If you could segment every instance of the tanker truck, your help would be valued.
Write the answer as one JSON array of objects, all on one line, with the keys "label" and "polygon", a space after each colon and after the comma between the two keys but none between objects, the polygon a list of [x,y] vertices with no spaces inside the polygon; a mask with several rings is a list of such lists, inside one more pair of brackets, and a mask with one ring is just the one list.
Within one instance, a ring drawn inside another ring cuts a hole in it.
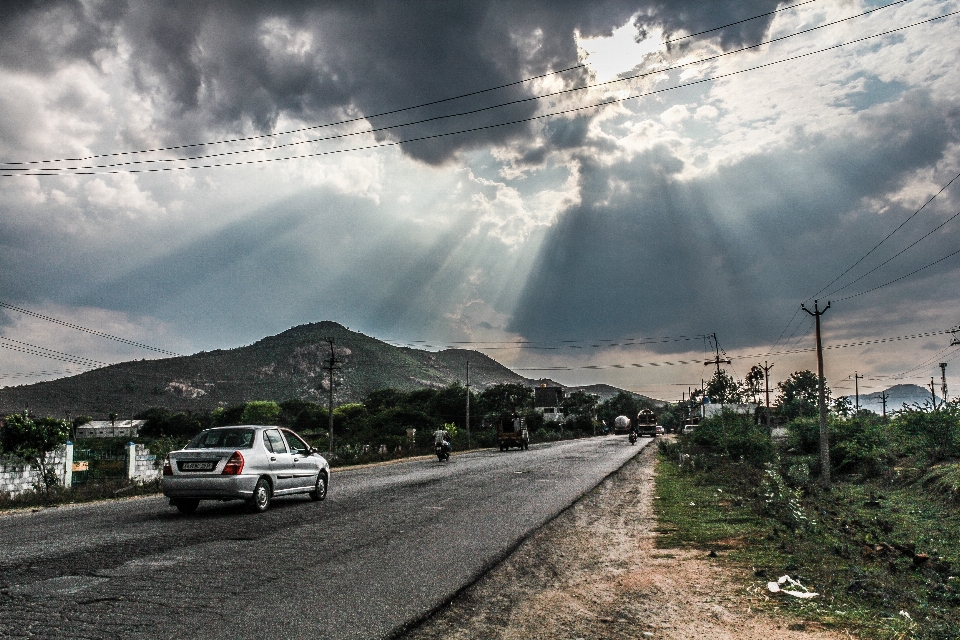
[{"label": "tanker truck", "polygon": [[630,418],[622,415],[615,418],[613,433],[616,435],[624,435],[630,432],[631,424]]}]

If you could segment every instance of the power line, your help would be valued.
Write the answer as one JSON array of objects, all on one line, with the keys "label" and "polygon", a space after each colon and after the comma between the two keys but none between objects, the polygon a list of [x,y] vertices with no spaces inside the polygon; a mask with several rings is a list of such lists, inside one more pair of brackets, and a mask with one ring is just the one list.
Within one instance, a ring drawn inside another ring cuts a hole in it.
[{"label": "power line", "polygon": [[959,249],[937,260],[900,277],[862,292],[841,298],[837,300],[838,302],[854,298],[887,286],[895,283],[922,271],[960,253],[960,249]]},{"label": "power line", "polygon": [[[512,368],[513,371],[563,371],[588,369],[592,370],[607,369],[622,369],[699,364],[704,363],[702,358],[692,360],[677,360],[653,362],[585,365],[576,367],[556,365],[543,367],[532,367]],[[823,350],[831,350],[890,343],[949,334],[950,330],[936,329],[912,334],[857,340],[834,344],[824,345]],[[721,353],[731,360],[753,359],[778,355],[782,356],[813,352],[816,348],[793,349],[782,351],[772,351],[742,355],[729,355],[721,348]]]},{"label": "power line", "polygon": [[[144,164],[148,162],[169,162],[183,159],[144,161],[87,167],[76,167],[45,169],[56,173],[30,173],[28,169],[4,167],[0,170],[25,171],[17,174],[0,174],[1,177],[76,175],[107,175],[123,173],[153,173],[184,170],[218,168],[259,164],[320,157],[345,153],[385,148],[521,124],[597,108],[702,84],[788,62],[880,37],[956,15],[960,13],[957,11],[843,43],[747,68],[622,98],[613,98],[589,105],[571,108],[509,121],[436,134],[427,135],[409,139],[372,144],[348,148],[280,157],[185,166],[99,171],[80,171],[87,168],[105,168],[130,164]],[[220,157],[244,152],[232,152],[205,157]],[[746,50],[744,49],[717,55],[713,58]],[[776,41],[775,39],[747,48],[752,48]],[[373,132],[369,130],[335,137]],[[712,58],[708,59],[685,64],[699,64]],[[663,68],[655,73],[663,73]],[[908,0],[897,0],[902,3]]]},{"label": "power line", "polygon": [[960,172],[945,185],[935,194],[928,199],[923,205],[904,220],[892,231],[864,255],[827,285],[817,292],[804,301],[807,302],[817,296],[830,287],[857,266],[924,209],[929,204],[951,185],[955,181],[960,177]]},{"label": "power line", "polygon": [[[195,143],[141,150],[89,155],[84,157],[47,160],[14,162],[4,162],[0,164],[40,164],[58,162],[84,161],[104,157],[112,157],[174,150],[232,143],[271,138],[352,123],[404,112],[453,101],[511,87],[552,76],[587,67],[585,63],[487,88],[419,104],[359,117],[285,131],[224,140]],[[661,44],[666,45],[709,33],[816,2],[819,0],[806,0],[748,18],[698,32],[667,40]],[[907,0],[900,0],[891,4],[898,4]],[[871,10],[870,12],[885,8],[885,6]]]},{"label": "power line", "polygon": [[154,347],[148,345],[77,325],[16,306],[0,301],[0,307],[16,311],[23,314],[37,318],[63,326],[80,331],[133,346],[172,356],[181,356],[181,354],[166,350]]},{"label": "power line", "polygon": [[960,211],[952,216],[935,228],[902,250],[854,280],[832,292],[830,296],[834,295],[838,292],[850,286],[879,269],[904,253],[940,229],[954,219],[960,215]]},{"label": "power line", "polygon": [[40,356],[93,368],[97,368],[110,365],[106,363],[53,350],[23,342],[0,336],[0,347],[24,353]]}]

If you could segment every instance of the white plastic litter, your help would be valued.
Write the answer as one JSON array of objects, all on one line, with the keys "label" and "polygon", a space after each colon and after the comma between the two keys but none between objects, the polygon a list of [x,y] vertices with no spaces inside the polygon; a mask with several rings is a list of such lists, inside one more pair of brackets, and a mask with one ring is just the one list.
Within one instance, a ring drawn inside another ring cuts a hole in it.
[{"label": "white plastic litter", "polygon": [[[820,595],[814,592],[808,591],[804,585],[787,575],[783,575],[775,582],[768,582],[768,590],[772,593],[783,593],[797,598],[806,599],[812,598]],[[791,589],[783,589],[783,584],[793,588]]]}]

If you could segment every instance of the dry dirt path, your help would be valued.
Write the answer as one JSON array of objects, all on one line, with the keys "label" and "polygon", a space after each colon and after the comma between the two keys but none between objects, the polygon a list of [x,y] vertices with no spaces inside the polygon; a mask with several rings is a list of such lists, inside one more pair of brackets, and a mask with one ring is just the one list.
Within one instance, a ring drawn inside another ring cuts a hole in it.
[{"label": "dry dirt path", "polygon": [[656,548],[653,509],[655,447],[649,447],[565,512],[522,544],[515,552],[422,625],[401,637],[405,640],[501,639],[680,639],[705,638],[755,640],[766,639],[798,639],[845,640],[851,638],[807,624],[800,631],[796,621],[777,618],[752,610],[752,599],[741,586],[747,582],[747,574],[708,557],[704,551]]}]

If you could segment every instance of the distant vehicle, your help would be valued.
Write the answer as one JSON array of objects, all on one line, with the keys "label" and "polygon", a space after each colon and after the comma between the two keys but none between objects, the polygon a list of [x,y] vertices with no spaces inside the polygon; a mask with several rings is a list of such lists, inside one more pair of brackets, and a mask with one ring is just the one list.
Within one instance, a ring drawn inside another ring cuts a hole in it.
[{"label": "distant vehicle", "polygon": [[656,428],[656,434],[657,436],[666,434],[663,426],[657,425]]},{"label": "distant vehicle", "polygon": [[529,433],[524,419],[515,414],[511,415],[500,416],[497,420],[497,437],[500,451],[506,451],[513,447],[517,447],[523,450],[529,449]]},{"label": "distant vehicle", "polygon": [[681,434],[686,434],[693,433],[699,425],[700,421],[700,416],[689,416],[685,421],[683,427],[682,425]]},{"label": "distant vehicle", "polygon": [[637,431],[638,435],[656,437],[657,435],[657,415],[648,409],[642,409],[637,416]]},{"label": "distant vehicle", "polygon": [[188,514],[196,510],[201,500],[245,500],[253,513],[267,511],[274,496],[307,493],[314,500],[323,500],[327,494],[330,472],[328,461],[292,431],[273,426],[239,425],[208,429],[201,432],[183,449],[169,453],[164,462],[161,486],[163,493],[180,512]]},{"label": "distant vehicle", "polygon": [[621,435],[626,434],[630,431],[631,425],[630,419],[626,416],[621,415],[615,418],[614,423],[614,429],[613,431],[615,435]]}]

